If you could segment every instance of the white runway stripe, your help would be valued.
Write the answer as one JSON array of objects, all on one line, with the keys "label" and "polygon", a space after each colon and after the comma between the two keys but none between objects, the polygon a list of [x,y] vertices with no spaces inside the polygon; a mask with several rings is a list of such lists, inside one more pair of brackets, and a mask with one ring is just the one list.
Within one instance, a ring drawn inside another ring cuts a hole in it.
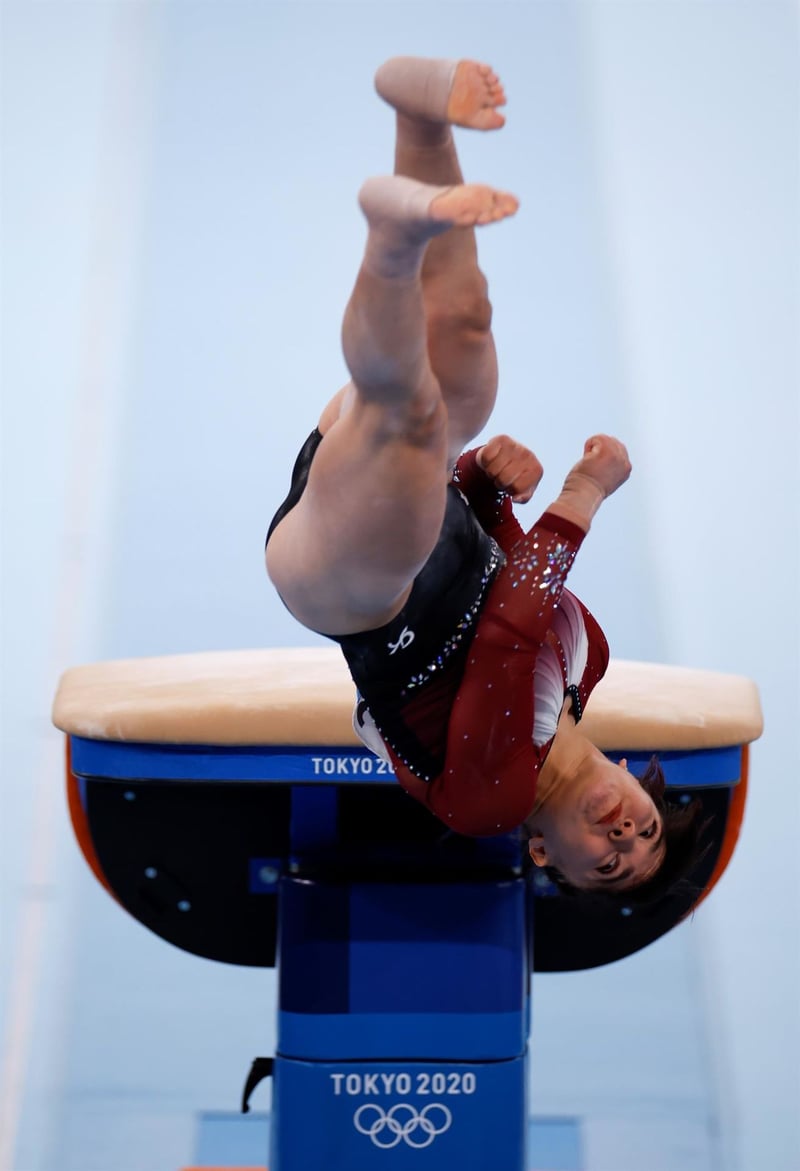
[{"label": "white runway stripe", "polygon": [[[48,677],[54,685],[61,672],[77,659],[95,654],[98,632],[95,626],[103,591],[104,569],[112,528],[114,454],[120,431],[118,423],[128,372],[139,253],[159,37],[159,17],[150,5],[117,6],[109,20],[105,60],[104,115],[95,159],[96,171],[81,343],[77,371],[64,374],[75,390],[71,414],[74,424],[67,450],[64,501],[55,503],[52,539],[60,543],[59,585],[54,607]],[[7,942],[11,968],[7,1009],[7,1030],[0,1052],[0,1171],[20,1171],[16,1157],[22,1112],[31,1071],[31,1047],[37,1013],[37,998],[43,993],[43,957],[54,905],[63,913],[63,903],[35,896],[22,900],[15,937]],[[23,891],[42,891],[60,882],[57,868],[60,819],[64,817],[63,777],[63,736],[45,731],[31,754],[33,805],[27,870],[20,881]],[[73,127],[79,142],[85,134],[83,126]],[[49,1053],[36,1055],[39,1061],[53,1060]],[[39,127],[31,126],[32,139]]]}]

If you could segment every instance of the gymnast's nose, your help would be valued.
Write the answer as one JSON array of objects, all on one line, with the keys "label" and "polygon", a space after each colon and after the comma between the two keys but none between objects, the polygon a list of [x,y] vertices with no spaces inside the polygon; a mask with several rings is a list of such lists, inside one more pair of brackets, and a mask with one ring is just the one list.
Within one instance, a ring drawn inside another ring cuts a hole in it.
[{"label": "gymnast's nose", "polygon": [[618,819],[609,831],[609,835],[616,843],[630,838],[635,835],[636,830],[633,820],[629,817]]}]

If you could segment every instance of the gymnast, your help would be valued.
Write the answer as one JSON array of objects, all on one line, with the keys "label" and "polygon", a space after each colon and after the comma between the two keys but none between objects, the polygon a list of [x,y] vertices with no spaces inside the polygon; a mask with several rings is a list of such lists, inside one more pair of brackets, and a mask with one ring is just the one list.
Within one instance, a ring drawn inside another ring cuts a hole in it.
[{"label": "gymnast", "polygon": [[590,437],[559,494],[525,535],[511,508],[530,499],[542,476],[541,464],[527,447],[504,435],[465,452],[491,415],[499,381],[486,282],[478,266],[475,229],[515,215],[519,202],[512,194],[463,181],[451,127],[490,131],[503,127],[504,87],[487,64],[399,57],[385,62],[376,75],[376,91],[397,113],[394,175],[366,180],[358,198],[369,228],[364,256],[344,318],[341,339],[351,381],[329,402],[295,462],[290,493],[272,521],[267,538],[267,572],[287,607],[302,624],[340,644],[358,689],[355,729],[371,749],[391,762],[400,784],[454,832],[482,837],[525,827],[531,858],[567,890],[654,900],[688,870],[696,855],[698,810],[677,810],[665,804],[663,774],[654,760],[641,780],[604,756],[580,731],[581,711],[608,664],[608,646],[596,619],[565,586],[565,578],[598,509],[628,478],[631,468],[624,444],[604,434]]}]

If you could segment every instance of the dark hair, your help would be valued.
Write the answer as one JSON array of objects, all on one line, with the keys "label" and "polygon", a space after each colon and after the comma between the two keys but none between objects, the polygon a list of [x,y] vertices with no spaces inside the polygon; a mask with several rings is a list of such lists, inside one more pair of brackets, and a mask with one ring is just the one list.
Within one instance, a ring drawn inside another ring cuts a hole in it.
[{"label": "dark hair", "polygon": [[574,886],[566,880],[557,867],[545,866],[545,871],[561,892],[620,904],[654,905],[670,893],[701,894],[702,888],[692,883],[689,877],[705,856],[712,844],[704,840],[710,821],[703,818],[703,804],[697,797],[685,804],[676,805],[666,800],[666,788],[664,774],[657,757],[653,756],[639,782],[653,801],[662,819],[665,851],[661,865],[651,878],[637,886],[615,891],[592,890],[588,891]]}]

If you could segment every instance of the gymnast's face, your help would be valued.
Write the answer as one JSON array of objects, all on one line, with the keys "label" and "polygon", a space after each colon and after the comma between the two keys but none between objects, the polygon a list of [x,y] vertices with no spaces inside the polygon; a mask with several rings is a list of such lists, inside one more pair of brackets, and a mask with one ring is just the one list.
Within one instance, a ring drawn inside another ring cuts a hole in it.
[{"label": "gymnast's face", "polygon": [[530,855],[537,866],[555,866],[570,884],[582,890],[623,891],[639,885],[654,875],[663,860],[664,850],[662,820],[652,799],[628,771],[624,760],[618,766],[604,759],[594,762],[568,785],[560,786],[544,803],[531,821]]}]

